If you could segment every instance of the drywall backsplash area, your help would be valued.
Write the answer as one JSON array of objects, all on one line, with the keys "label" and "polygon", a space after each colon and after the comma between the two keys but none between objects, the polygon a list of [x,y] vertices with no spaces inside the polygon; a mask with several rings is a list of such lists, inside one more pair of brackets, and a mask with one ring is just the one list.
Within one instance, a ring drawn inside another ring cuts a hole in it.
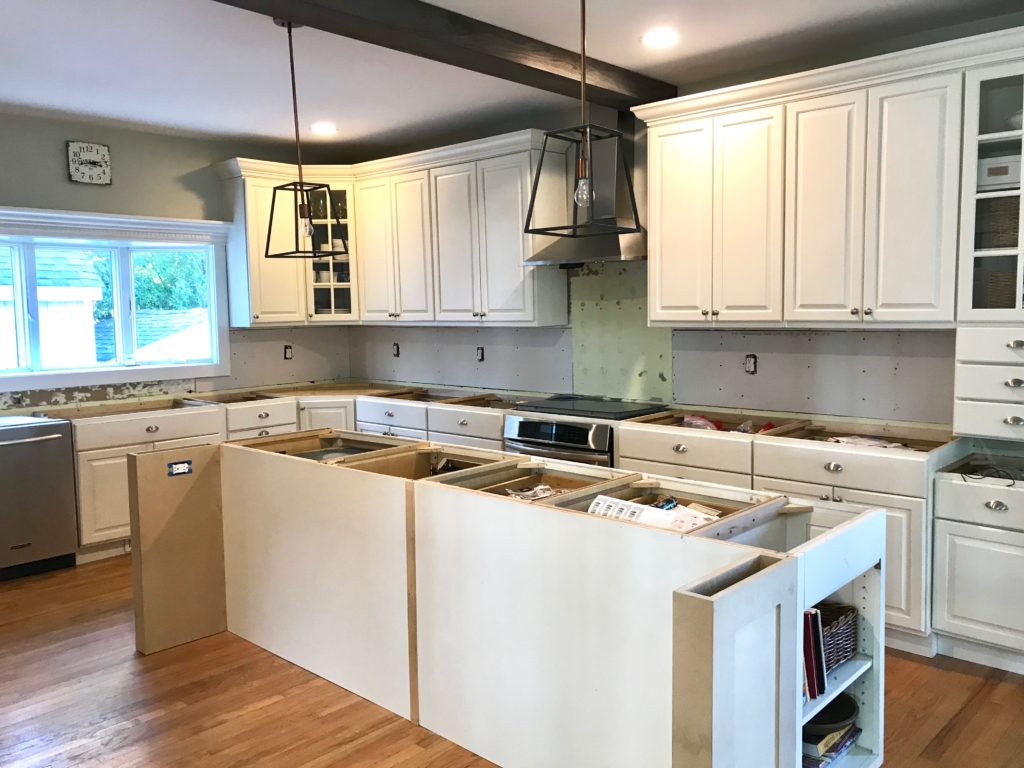
[{"label": "drywall backsplash area", "polygon": [[[79,402],[93,402],[164,396],[184,396],[192,393],[309,381],[349,378],[349,329],[344,327],[238,330],[230,331],[231,372],[229,376],[204,379],[183,379],[101,386],[0,393],[0,411]],[[289,361],[284,358],[285,344],[291,345],[293,358]]]},{"label": "drywall backsplash area", "polygon": [[[536,392],[569,393],[573,392],[573,353],[572,332],[568,329],[368,327],[351,328],[349,349],[352,378]],[[477,347],[483,347],[483,362],[477,360]]]},{"label": "drywall backsplash area", "polygon": [[646,261],[599,263],[585,266],[572,273],[570,279],[570,312],[573,354],[573,391],[578,394],[606,396],[645,401],[668,402],[672,401],[672,329],[648,327],[647,276]]},{"label": "drywall backsplash area", "polygon": [[[869,332],[731,331],[675,330],[673,336],[674,401],[685,404],[947,424],[952,423],[955,331],[875,331]],[[757,374],[745,373],[745,358],[749,354],[757,355]]]}]

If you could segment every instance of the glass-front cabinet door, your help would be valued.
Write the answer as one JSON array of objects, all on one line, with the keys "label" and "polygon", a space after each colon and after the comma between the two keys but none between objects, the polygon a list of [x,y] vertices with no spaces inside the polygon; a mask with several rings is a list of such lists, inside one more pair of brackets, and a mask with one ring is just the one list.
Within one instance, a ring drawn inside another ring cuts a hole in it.
[{"label": "glass-front cabinet door", "polygon": [[1021,202],[1022,111],[1024,107],[1024,62],[969,71],[967,75],[965,113],[963,187],[958,320],[973,322],[1024,321],[1024,248],[1021,233]]},{"label": "glass-front cabinet door", "polygon": [[307,313],[309,323],[326,322],[350,322],[359,320],[356,284],[354,246],[350,238],[350,222],[349,215],[352,196],[352,184],[345,182],[329,182],[330,196],[324,191],[314,192],[311,197],[311,210],[314,232],[313,237],[317,247],[326,250],[348,250],[347,255],[310,259],[307,274]]}]

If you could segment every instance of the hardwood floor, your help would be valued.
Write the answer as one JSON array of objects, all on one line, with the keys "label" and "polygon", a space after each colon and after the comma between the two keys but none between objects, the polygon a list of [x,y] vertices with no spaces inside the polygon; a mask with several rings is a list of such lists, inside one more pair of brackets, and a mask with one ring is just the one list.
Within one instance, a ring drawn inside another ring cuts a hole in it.
[{"label": "hardwood floor", "polygon": [[[4,768],[178,766],[213,768],[240,766],[382,768],[481,768],[492,764],[228,633],[145,657],[135,655],[129,557],[120,557],[67,571],[0,584],[0,765]],[[890,768],[1024,768],[1024,677],[941,657],[930,660],[890,651],[886,671],[886,766]]]}]

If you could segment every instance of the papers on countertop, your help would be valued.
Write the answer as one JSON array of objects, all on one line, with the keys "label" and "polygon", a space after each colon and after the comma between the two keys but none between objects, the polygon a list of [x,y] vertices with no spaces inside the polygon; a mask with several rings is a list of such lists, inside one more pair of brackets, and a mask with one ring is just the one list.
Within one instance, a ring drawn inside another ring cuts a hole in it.
[{"label": "papers on countertop", "polygon": [[532,487],[526,487],[519,489],[506,489],[507,494],[514,498],[525,501],[534,501],[546,498],[562,493],[562,491],[557,491],[545,484],[539,484]]},{"label": "papers on countertop", "polygon": [[692,508],[702,506],[696,503],[690,507],[678,505],[668,509],[645,505],[598,494],[588,509],[588,513],[598,516],[638,523],[668,530],[683,532],[699,527],[717,519],[717,516]]}]

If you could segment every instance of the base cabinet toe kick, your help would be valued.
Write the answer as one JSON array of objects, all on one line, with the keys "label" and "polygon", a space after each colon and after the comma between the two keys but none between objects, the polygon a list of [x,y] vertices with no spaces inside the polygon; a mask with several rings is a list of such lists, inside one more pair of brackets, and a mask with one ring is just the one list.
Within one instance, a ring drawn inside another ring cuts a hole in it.
[{"label": "base cabinet toe kick", "polygon": [[[778,494],[458,446],[420,443],[321,462],[239,445],[206,446],[194,473],[169,477],[167,463],[187,460],[186,450],[141,454],[133,458],[133,509],[142,541],[166,548],[175,542],[146,535],[149,518],[215,519],[224,532],[222,583],[210,585],[209,595],[223,594],[225,628],[506,768],[631,765],[671,768],[756,768],[799,764],[801,727],[811,712],[802,701],[804,611],[822,600],[837,600],[857,606],[858,654],[835,674],[861,707],[858,765],[879,765],[883,752],[881,719],[884,670],[885,511],[821,501],[795,503]],[[587,513],[597,497],[648,505],[663,494],[716,511],[692,528],[673,530]],[[172,622],[178,643],[220,630],[208,622],[189,636],[188,617],[160,613],[162,590],[175,589],[173,580],[159,579],[160,563],[182,561],[139,549],[144,581],[135,598],[144,623]],[[543,485],[556,495],[529,501],[508,494]],[[218,580],[217,564],[190,563],[188,570]],[[383,438],[340,432],[360,441]]]}]

